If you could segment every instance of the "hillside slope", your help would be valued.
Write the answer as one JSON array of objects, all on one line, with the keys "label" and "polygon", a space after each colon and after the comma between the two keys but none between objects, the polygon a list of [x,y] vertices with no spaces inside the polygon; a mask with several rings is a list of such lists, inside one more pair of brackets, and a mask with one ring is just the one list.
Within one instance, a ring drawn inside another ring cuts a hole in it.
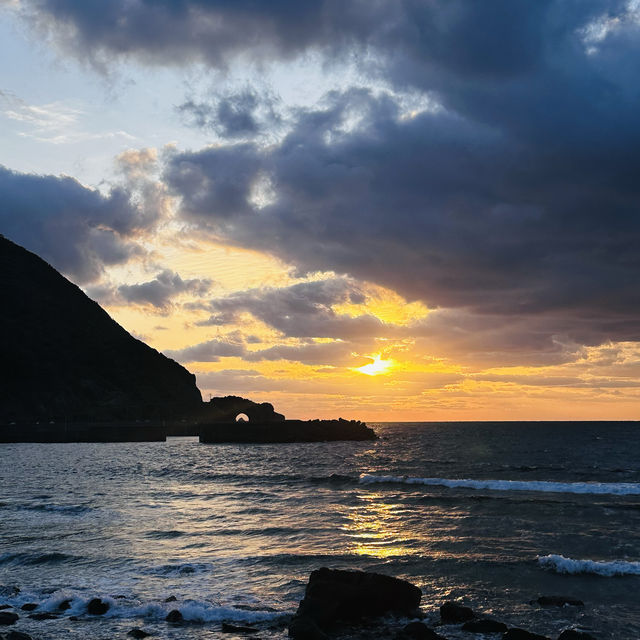
[{"label": "hillside slope", "polygon": [[201,407],[201,395],[195,383],[195,376],[174,361],[134,338],[76,286],[36,255],[0,236],[0,286],[2,310],[0,314],[0,422],[39,420],[56,420],[131,419],[178,415]]}]

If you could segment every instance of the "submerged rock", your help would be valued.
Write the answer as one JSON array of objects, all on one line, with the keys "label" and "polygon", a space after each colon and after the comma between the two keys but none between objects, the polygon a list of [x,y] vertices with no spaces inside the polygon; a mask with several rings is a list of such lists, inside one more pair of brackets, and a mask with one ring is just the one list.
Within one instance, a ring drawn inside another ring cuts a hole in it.
[{"label": "submerged rock", "polygon": [[536,601],[539,605],[544,606],[551,606],[562,607],[566,605],[573,606],[584,606],[584,602],[580,600],[571,597],[563,596],[559,596],[543,596],[539,597]]},{"label": "submerged rock", "polygon": [[[311,573],[305,592],[305,597],[300,603],[295,619],[305,618],[310,620],[322,630],[340,623],[352,623],[368,617],[375,617],[390,613],[409,615],[419,606],[422,593],[419,588],[406,581],[380,574],[360,571],[336,570],[322,568]],[[291,625],[289,634],[295,637],[303,637],[294,634],[297,625]]]},{"label": "submerged rock", "polygon": [[563,631],[558,638],[558,640],[596,640],[595,637],[588,633],[579,631],[574,629],[569,629]]},{"label": "submerged rock", "polygon": [[19,617],[16,613],[3,611],[0,614],[0,625],[10,625],[15,624]]},{"label": "submerged rock", "polygon": [[526,630],[519,628],[511,628],[506,631],[502,636],[502,640],[551,640],[546,636],[544,636],[532,633]]},{"label": "submerged rock", "polygon": [[21,606],[21,610],[26,611],[31,611],[35,610],[38,606],[38,604],[34,603],[26,603]]},{"label": "submerged rock", "polygon": [[448,623],[459,623],[469,621],[476,617],[472,609],[454,602],[448,601],[443,604],[440,608],[440,616],[442,621]]},{"label": "submerged rock", "polygon": [[446,640],[445,638],[437,633],[422,622],[415,621],[406,625],[401,631],[398,636],[400,640],[404,638],[410,638],[413,640]]},{"label": "submerged rock", "polygon": [[481,619],[467,622],[462,626],[462,630],[465,631],[477,633],[503,633],[507,631],[507,625],[501,622],[491,619]]},{"label": "submerged rock", "polygon": [[173,595],[171,596],[170,596],[164,600],[165,603],[174,602],[178,601],[177,600],[177,597]]},{"label": "submerged rock", "polygon": [[58,611],[63,611],[67,610],[71,608],[71,601],[72,600],[68,599],[67,600],[63,600],[58,606]]},{"label": "submerged rock", "polygon": [[39,613],[35,613],[28,616],[31,620],[32,619],[39,621],[49,620],[53,619],[57,619],[58,617],[57,615],[47,612],[43,612]]},{"label": "submerged rock", "polygon": [[109,604],[105,602],[98,598],[94,598],[88,603],[87,608],[87,612],[91,615],[102,615],[106,613],[109,608]]},{"label": "submerged rock", "polygon": [[133,628],[126,634],[136,639],[141,639],[151,635],[143,630],[138,628]]}]

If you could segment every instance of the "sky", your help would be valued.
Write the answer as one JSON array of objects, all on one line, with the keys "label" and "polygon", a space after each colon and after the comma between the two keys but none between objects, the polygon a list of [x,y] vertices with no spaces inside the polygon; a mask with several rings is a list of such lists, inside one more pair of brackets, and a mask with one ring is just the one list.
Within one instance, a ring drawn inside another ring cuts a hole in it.
[{"label": "sky", "polygon": [[125,329],[194,372],[204,398],[232,394],[270,402],[289,418],[340,417],[370,420],[462,420],[639,419],[640,411],[640,3],[636,0],[365,0],[0,0],[0,233],[44,258],[105,308]]}]

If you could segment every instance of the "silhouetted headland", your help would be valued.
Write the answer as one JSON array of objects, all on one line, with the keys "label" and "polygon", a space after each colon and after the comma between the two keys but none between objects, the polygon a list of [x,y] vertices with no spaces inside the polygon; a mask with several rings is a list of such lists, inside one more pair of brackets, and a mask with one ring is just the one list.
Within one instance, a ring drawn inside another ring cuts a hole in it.
[{"label": "silhouetted headland", "polygon": [[[375,439],[375,432],[358,421],[334,420],[297,421],[287,420],[268,403],[256,403],[234,395],[203,402],[193,374],[177,363],[132,336],[77,287],[39,257],[0,235],[0,275],[2,279],[3,311],[0,317],[0,442],[57,442],[156,441],[171,436],[198,435],[202,442],[280,442]],[[235,421],[243,413],[246,421]]]}]

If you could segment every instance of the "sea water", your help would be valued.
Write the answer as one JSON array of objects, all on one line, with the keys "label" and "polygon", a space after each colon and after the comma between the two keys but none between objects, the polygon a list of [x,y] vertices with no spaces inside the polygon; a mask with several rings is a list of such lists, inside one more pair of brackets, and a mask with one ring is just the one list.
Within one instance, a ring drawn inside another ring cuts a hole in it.
[{"label": "sea water", "polygon": [[[633,640],[640,638],[640,425],[636,423],[401,423],[371,424],[380,436],[379,441],[262,445],[205,445],[189,439],[157,443],[79,444],[0,444],[0,604],[11,604],[22,617],[14,628],[38,638],[122,638],[135,626],[162,638],[229,638],[220,631],[222,621],[258,628],[260,638],[284,638],[288,617],[295,611],[311,571],[322,566],[375,571],[409,580],[421,588],[427,622],[438,622],[438,605],[451,598],[510,624],[556,638],[564,628],[580,628],[600,639]],[[562,595],[584,600],[584,607],[544,608],[530,602],[542,595]],[[36,621],[19,608],[26,603],[38,604],[37,612],[55,612],[65,599],[71,605],[54,620]],[[87,616],[87,603],[96,596],[111,605],[105,616]],[[492,638],[462,632],[458,626],[442,626],[438,632],[448,638]],[[171,609],[178,609],[190,625],[173,627],[163,620]]]}]

